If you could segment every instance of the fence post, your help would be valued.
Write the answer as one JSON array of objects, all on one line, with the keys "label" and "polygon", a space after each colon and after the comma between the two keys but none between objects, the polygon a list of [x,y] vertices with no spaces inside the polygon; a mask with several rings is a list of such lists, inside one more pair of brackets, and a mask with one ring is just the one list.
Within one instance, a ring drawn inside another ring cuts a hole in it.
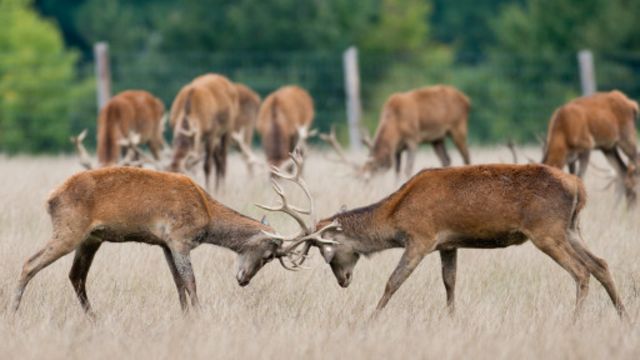
[{"label": "fence post", "polygon": [[578,58],[580,73],[581,85],[583,97],[584,96],[590,95],[596,92],[596,86],[595,69],[592,51],[585,49],[578,52]]},{"label": "fence post", "polygon": [[343,63],[345,84],[347,113],[349,136],[350,146],[351,150],[360,151],[361,149],[360,118],[361,118],[360,83],[358,61],[358,54],[355,46],[350,46],[343,54]]},{"label": "fence post", "polygon": [[95,68],[96,74],[97,98],[98,110],[99,112],[111,97],[111,75],[109,59],[109,48],[107,42],[99,42],[94,45]]}]

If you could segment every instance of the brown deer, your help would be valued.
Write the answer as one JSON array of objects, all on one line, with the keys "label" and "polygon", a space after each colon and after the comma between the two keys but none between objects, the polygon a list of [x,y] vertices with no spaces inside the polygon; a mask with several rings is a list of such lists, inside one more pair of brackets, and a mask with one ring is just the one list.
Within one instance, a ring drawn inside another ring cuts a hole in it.
[{"label": "brown deer", "polygon": [[182,310],[188,307],[186,293],[190,298],[192,307],[198,306],[195,280],[189,252],[203,242],[228,248],[238,254],[238,269],[236,278],[240,286],[245,286],[264,265],[278,255],[283,241],[269,236],[274,231],[270,226],[240,214],[214,200],[200,187],[185,175],[125,167],[112,167],[82,172],[71,177],[53,191],[48,200],[48,210],[53,226],[53,233],[49,242],[25,262],[15,295],[13,309],[17,311],[25,288],[30,280],[41,270],[63,256],[75,250],[75,256],[69,277],[83,309],[90,313],[91,308],[85,289],[87,275],[95,254],[103,242],[137,242],[161,246],[176,285]]},{"label": "brown deer", "polygon": [[[234,98],[237,102],[237,93],[234,86],[220,75],[209,74],[198,78],[181,89],[173,102],[170,114],[170,123],[174,131],[172,160],[168,168],[171,171],[185,171],[187,163],[191,157],[198,157],[204,152],[204,164],[205,182],[209,187],[209,180],[212,164],[216,168],[216,189],[220,186],[226,172],[226,155],[228,139],[233,126],[234,119],[237,114],[237,107]],[[229,89],[233,90],[234,96],[230,95]]]},{"label": "brown deer", "polygon": [[402,152],[407,151],[405,170],[406,177],[412,174],[416,151],[419,145],[424,142],[431,143],[443,166],[449,166],[451,162],[446,150],[444,141],[447,136],[451,138],[461,154],[465,164],[470,164],[470,159],[467,144],[467,125],[470,101],[467,96],[452,86],[438,85],[425,87],[406,92],[392,94],[383,106],[378,127],[372,145],[369,158],[361,170],[365,174],[377,173],[388,169],[395,165],[396,174],[400,173]]},{"label": "brown deer", "polygon": [[100,166],[107,166],[116,165],[121,156],[121,147],[118,142],[126,138],[132,133],[140,134],[140,144],[147,144],[155,160],[160,160],[160,152],[164,146],[163,132],[164,128],[163,122],[164,106],[162,102],[147,91],[137,90],[129,90],[120,93],[109,100],[99,113],[98,122],[97,151]]},{"label": "brown deer", "polygon": [[289,155],[297,145],[300,135],[306,136],[314,117],[314,107],[312,98],[305,90],[297,86],[284,86],[272,93],[265,99],[260,107],[256,127],[262,139],[262,144],[269,163],[275,166],[279,166],[288,159]]},{"label": "brown deer", "polygon": [[[600,149],[617,173],[620,180],[624,185],[628,205],[633,205],[636,199],[635,184],[635,175],[637,168],[637,154],[635,121],[638,114],[638,103],[630,99],[621,92],[615,90],[610,92],[603,92],[575,99],[562,106],[555,111],[549,123],[546,145],[542,163],[562,169],[567,164],[571,173],[576,174],[576,163],[580,163],[576,175],[582,178],[585,174],[589,161],[591,149]],[[630,159],[626,165],[617,150],[621,151]]]},{"label": "brown deer", "polygon": [[577,177],[544,165],[515,165],[499,164],[423,170],[408,181],[397,191],[386,198],[369,206],[342,212],[320,221],[315,228],[322,229],[332,224],[334,226],[323,233],[339,244],[317,243],[322,236],[293,244],[305,243],[305,249],[296,257],[303,260],[312,245],[317,246],[342,287],[346,287],[351,283],[353,269],[361,255],[368,255],[391,248],[404,248],[404,254],[389,280],[377,307],[377,312],[384,308],[392,296],[428,253],[440,251],[443,278],[447,296],[448,309],[454,310],[457,248],[501,248],[524,243],[529,239],[540,250],[546,254],[572,275],[577,285],[576,317],[587,294],[590,275],[594,275],[605,288],[620,316],[626,318],[626,312],[605,261],[593,255],[586,247],[578,228],[578,215],[585,205],[585,187]]}]

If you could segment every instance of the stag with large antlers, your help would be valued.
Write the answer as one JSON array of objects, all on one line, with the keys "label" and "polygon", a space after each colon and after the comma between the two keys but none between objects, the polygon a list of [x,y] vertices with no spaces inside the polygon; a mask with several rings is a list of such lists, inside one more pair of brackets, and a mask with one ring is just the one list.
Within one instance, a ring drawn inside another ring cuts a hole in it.
[{"label": "stag with large antlers", "polygon": [[[550,120],[545,150],[542,162],[561,169],[567,164],[570,172],[582,178],[586,172],[591,150],[600,149],[617,173],[619,181],[624,187],[628,205],[634,205],[637,196],[635,189],[637,166],[637,138],[635,122],[638,115],[638,103],[630,99],[620,91],[615,90],[610,92],[595,94],[573,100],[556,110]],[[618,150],[623,152],[628,158],[626,165]],[[580,164],[576,170],[576,163]]]},{"label": "stag with large antlers", "polygon": [[573,276],[577,286],[576,317],[587,294],[590,275],[594,276],[604,286],[620,316],[626,318],[626,312],[605,261],[595,256],[586,248],[578,226],[578,216],[585,204],[585,187],[577,177],[544,165],[483,165],[454,168],[424,170],[413,177],[397,191],[379,202],[365,207],[339,213],[318,222],[316,228],[332,227],[324,231],[326,238],[334,240],[339,244],[321,243],[311,239],[297,258],[304,258],[310,245],[317,246],[342,287],[349,287],[354,267],[360,257],[393,248],[404,248],[404,254],[388,281],[384,293],[377,306],[377,311],[381,310],[428,253],[439,251],[442,264],[442,273],[450,311],[454,310],[457,248],[491,249],[523,244],[529,239],[538,249],[546,254]]},{"label": "stag with large antlers", "polygon": [[138,90],[129,90],[120,93],[110,99],[101,110],[98,119],[97,153],[100,166],[116,165],[121,157],[122,150],[121,142],[129,137],[133,132],[139,136],[138,144],[143,145],[148,144],[150,151],[156,161],[160,159],[160,153],[164,146],[163,132],[164,128],[163,120],[164,108],[163,102],[146,91]]},{"label": "stag with large antlers", "polygon": [[270,226],[240,214],[214,200],[200,187],[184,175],[124,167],[112,167],[83,172],[73,176],[53,191],[48,200],[48,210],[53,226],[53,233],[49,242],[25,262],[15,294],[13,309],[18,309],[25,288],[31,279],[41,270],[63,256],[75,250],[75,256],[69,277],[82,307],[87,312],[92,311],[85,288],[88,272],[95,254],[103,242],[137,242],[161,246],[173,276],[183,310],[188,309],[187,293],[193,307],[198,305],[195,280],[189,252],[203,242],[229,248],[238,254],[238,270],[236,276],[239,286],[245,286],[266,263],[275,258],[281,248],[282,242]]}]

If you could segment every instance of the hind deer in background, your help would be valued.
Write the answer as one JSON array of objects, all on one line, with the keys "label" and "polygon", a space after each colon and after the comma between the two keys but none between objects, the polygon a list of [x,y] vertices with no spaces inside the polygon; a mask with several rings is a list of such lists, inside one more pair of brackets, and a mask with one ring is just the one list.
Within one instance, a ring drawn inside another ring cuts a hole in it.
[{"label": "hind deer in background", "polygon": [[147,91],[137,90],[129,90],[120,93],[109,100],[99,113],[97,128],[98,132],[97,141],[97,153],[100,166],[111,166],[117,164],[121,156],[121,141],[128,138],[133,133],[139,134],[139,145],[147,144],[156,161],[160,159],[160,153],[164,146],[163,132],[164,126],[163,122],[164,106],[162,102]]},{"label": "hind deer in background", "polygon": [[421,143],[427,142],[431,143],[443,166],[449,166],[451,162],[446,150],[444,141],[447,136],[451,138],[461,154],[465,164],[470,164],[470,159],[467,144],[467,124],[470,107],[470,101],[467,96],[452,86],[438,85],[418,89],[406,92],[392,94],[383,106],[377,131],[371,146],[369,159],[360,170],[361,173],[368,174],[384,171],[395,165],[396,174],[400,174],[402,152],[407,151],[405,170],[406,177],[412,174],[416,151]]},{"label": "hind deer in background", "polygon": [[[589,279],[592,274],[606,289],[619,315],[624,318],[628,318],[606,262],[592,254],[585,245],[578,226],[578,215],[585,205],[586,197],[584,185],[577,177],[544,165],[506,165],[483,165],[424,170],[418,173],[394,193],[374,204],[348,211],[341,212],[318,222],[314,229],[323,229],[331,225],[324,233],[304,241],[305,230],[294,245],[305,244],[301,252],[290,247],[286,250],[296,255],[293,267],[297,267],[306,256],[311,246],[317,246],[332,270],[340,286],[347,287],[351,283],[353,270],[361,255],[367,256],[390,248],[404,248],[404,253],[388,281],[383,295],[378,303],[376,313],[382,309],[428,253],[439,251],[448,308],[453,313],[458,248],[488,249],[519,245],[529,240],[541,251],[553,259],[573,277],[577,286],[575,317],[579,314],[588,292]],[[329,244],[326,240],[335,240],[337,244]]]},{"label": "hind deer in background", "polygon": [[227,79],[220,75],[208,74],[197,78],[180,90],[172,105],[170,115],[170,123],[174,131],[172,159],[168,169],[172,171],[184,171],[190,159],[199,157],[204,153],[203,163],[206,187],[209,188],[209,181],[212,165],[215,166],[216,175],[215,186],[216,190],[220,187],[226,173],[226,160],[227,146],[234,120],[238,112],[238,96],[235,86]]},{"label": "hind deer in background", "polygon": [[268,262],[278,256],[283,240],[267,235],[275,231],[264,223],[242,215],[216,201],[191,179],[184,175],[127,167],[110,167],[96,170],[91,170],[73,175],[51,193],[47,203],[53,227],[52,237],[44,246],[25,262],[13,300],[13,310],[17,311],[27,284],[38,272],[58,259],[75,250],[75,254],[69,277],[82,307],[87,313],[92,311],[86,291],[86,279],[94,257],[103,242],[137,242],[161,246],[174,279],[182,309],[187,310],[187,293],[193,306],[198,307],[195,278],[190,259],[190,251],[204,242],[228,248],[238,254],[238,268],[236,278],[240,286],[246,286],[255,274]]},{"label": "hind deer in background", "polygon": [[256,126],[262,140],[262,144],[269,164],[278,167],[289,159],[289,155],[299,143],[307,137],[314,115],[314,107],[312,98],[305,90],[297,86],[284,86],[267,96],[260,107]]},{"label": "hind deer in background", "polygon": [[[636,130],[635,121],[638,115],[638,103],[630,99],[621,92],[616,90],[609,92],[603,92],[575,99],[562,106],[555,111],[549,123],[545,150],[542,163],[561,169],[567,164],[571,173],[584,177],[589,161],[591,150],[600,149],[616,172],[620,181],[624,186],[627,203],[630,207],[636,202],[635,179],[637,168],[637,161]],[[618,150],[622,151],[628,158],[626,165]],[[576,162],[579,166],[576,170]]]}]

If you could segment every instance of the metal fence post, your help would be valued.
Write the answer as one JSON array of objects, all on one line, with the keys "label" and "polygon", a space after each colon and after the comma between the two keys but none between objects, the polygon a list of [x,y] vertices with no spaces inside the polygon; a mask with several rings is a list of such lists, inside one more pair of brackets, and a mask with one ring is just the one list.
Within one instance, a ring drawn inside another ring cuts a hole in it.
[{"label": "metal fence post", "polygon": [[96,74],[97,99],[98,111],[100,111],[111,97],[111,75],[109,59],[109,48],[107,42],[99,42],[94,45],[95,68]]},{"label": "metal fence post", "polygon": [[350,148],[356,151],[360,151],[362,147],[361,143],[360,124],[361,112],[360,87],[360,83],[358,61],[358,53],[356,47],[350,46],[343,54],[343,61],[345,85],[347,114]]}]

